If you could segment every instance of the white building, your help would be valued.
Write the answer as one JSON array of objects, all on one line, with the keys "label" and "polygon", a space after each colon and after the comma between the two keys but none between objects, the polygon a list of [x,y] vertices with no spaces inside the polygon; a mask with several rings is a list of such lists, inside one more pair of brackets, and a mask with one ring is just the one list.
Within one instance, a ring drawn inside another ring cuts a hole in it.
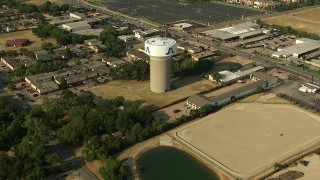
[{"label": "white building", "polygon": [[320,41],[318,41],[310,39],[305,38],[301,38],[296,40],[296,44],[292,46],[281,49],[280,47],[278,50],[279,51],[273,54],[271,56],[279,59],[284,58],[286,59],[290,57],[301,58],[302,56],[312,52],[320,50]]},{"label": "white building", "polygon": [[75,12],[73,12],[69,14],[70,16],[70,18],[81,19],[82,20],[88,17],[85,15],[86,14]]}]

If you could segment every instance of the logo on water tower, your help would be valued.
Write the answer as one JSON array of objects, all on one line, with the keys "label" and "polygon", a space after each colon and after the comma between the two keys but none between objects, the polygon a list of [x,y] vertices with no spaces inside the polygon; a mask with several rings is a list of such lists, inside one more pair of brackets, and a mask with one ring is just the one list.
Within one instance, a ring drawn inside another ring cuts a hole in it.
[{"label": "logo on water tower", "polygon": [[171,54],[169,53],[174,54],[174,52],[172,48],[169,48],[167,53],[165,54],[167,55]]},{"label": "logo on water tower", "polygon": [[148,54],[150,54],[150,50],[149,47],[146,47],[145,52]]}]

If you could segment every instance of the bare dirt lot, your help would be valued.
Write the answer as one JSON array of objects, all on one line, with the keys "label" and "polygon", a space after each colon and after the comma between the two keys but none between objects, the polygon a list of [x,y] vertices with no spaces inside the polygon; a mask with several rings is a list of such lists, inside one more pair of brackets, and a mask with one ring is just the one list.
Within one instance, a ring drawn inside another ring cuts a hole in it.
[{"label": "bare dirt lot", "polygon": [[277,16],[272,17],[263,19],[262,20],[269,24],[275,24],[285,26],[290,26],[293,28],[309,32],[319,34],[320,36],[320,28],[319,30],[320,24],[320,7],[316,7],[318,8],[314,8],[298,12]]},{"label": "bare dirt lot", "polygon": [[263,173],[268,167],[273,167],[276,162],[280,162],[291,156],[302,152],[306,149],[320,141],[320,117],[292,105],[288,104],[273,104],[251,103],[237,103],[193,123],[187,125],[176,130],[174,135],[187,147],[200,154],[205,156],[218,166],[234,176],[244,178],[248,178],[259,173]]},{"label": "bare dirt lot", "polygon": [[[45,42],[50,42],[56,45],[56,42],[54,38],[47,39],[43,41],[35,35],[33,34],[31,30],[23,30],[25,31],[20,31],[8,33],[4,33],[0,34],[0,43],[1,45],[5,45],[7,41],[7,40],[19,38],[25,38],[30,40],[31,42],[32,43],[28,45],[24,47],[22,47],[27,49],[30,51],[37,50],[41,49],[41,43],[47,41]],[[21,48],[17,47],[7,47],[7,49],[14,50],[18,50]]]}]

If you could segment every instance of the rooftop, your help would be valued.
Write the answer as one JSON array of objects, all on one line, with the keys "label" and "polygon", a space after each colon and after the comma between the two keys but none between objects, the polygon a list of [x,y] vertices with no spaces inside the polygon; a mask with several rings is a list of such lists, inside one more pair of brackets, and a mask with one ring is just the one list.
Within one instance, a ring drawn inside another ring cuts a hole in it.
[{"label": "rooftop", "polygon": [[91,27],[88,23],[87,21],[80,21],[76,22],[64,24],[63,25],[73,29],[83,27],[90,26]]},{"label": "rooftop", "polygon": [[177,43],[176,42],[174,39],[161,37],[154,37],[156,38],[151,38],[146,40],[145,43],[145,44],[153,46],[171,46]]},{"label": "rooftop", "polygon": [[210,103],[210,99],[207,97],[201,94],[196,94],[191,96],[186,100],[197,106],[202,107]]}]

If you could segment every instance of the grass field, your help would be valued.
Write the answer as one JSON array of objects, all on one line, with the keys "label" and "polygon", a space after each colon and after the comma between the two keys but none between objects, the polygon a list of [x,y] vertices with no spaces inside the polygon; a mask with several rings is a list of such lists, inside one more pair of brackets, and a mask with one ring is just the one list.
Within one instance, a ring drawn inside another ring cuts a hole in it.
[{"label": "grass field", "polygon": [[[47,39],[43,41],[35,35],[33,34],[31,30],[23,30],[25,31],[20,31],[8,33],[4,33],[0,34],[0,43],[1,45],[5,45],[7,41],[8,40],[18,38],[26,38],[30,40],[32,42],[29,45],[24,47],[30,51],[37,50],[41,49],[41,43],[47,41],[45,42],[50,42],[56,45],[56,42],[54,38]],[[21,48],[17,47],[7,47],[7,49],[12,50],[18,50]]]},{"label": "grass field", "polygon": [[251,63],[255,61],[250,60],[247,58],[239,56],[234,56],[232,57],[228,57],[220,61],[221,63],[226,62],[235,63],[239,64],[243,66]]},{"label": "grass field", "polygon": [[289,104],[273,104],[251,103],[237,103],[226,108],[216,113],[207,116],[202,119],[187,125],[176,130],[175,134],[181,141],[184,145],[205,156],[217,165],[237,177],[241,177],[241,179],[246,179],[255,174],[262,173],[269,168],[273,168],[276,162],[281,162],[292,156],[302,152],[320,141],[320,117],[316,115]]},{"label": "grass field", "polygon": [[313,33],[320,35],[320,7],[316,7],[318,8],[314,8],[298,12],[277,16],[272,17],[263,19],[262,20],[269,24],[275,24],[285,26],[290,26],[293,28]]},{"label": "grass field", "polygon": [[126,100],[139,101],[142,103],[142,106],[152,109],[156,107],[160,107],[171,103],[177,100],[197,93],[201,91],[211,89],[217,85],[213,83],[205,80],[198,81],[190,84],[173,90],[166,93],[160,94],[154,93],[150,91],[149,85],[149,81],[127,81],[115,80],[117,81],[112,81],[106,84],[101,85],[92,87],[88,87],[85,89],[90,91],[96,95],[105,98],[113,98],[117,96],[123,96]]}]

